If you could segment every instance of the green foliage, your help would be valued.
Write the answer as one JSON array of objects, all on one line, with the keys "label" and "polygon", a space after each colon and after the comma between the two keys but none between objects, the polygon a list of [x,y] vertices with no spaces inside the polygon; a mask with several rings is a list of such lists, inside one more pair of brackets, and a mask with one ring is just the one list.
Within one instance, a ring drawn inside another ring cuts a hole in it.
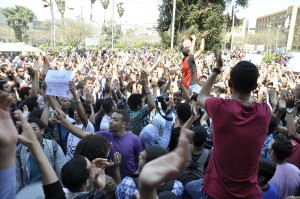
[{"label": "green foliage", "polygon": [[[226,24],[229,24],[232,17],[227,17],[223,14],[227,3],[230,3],[230,0],[177,0],[176,3],[175,31],[175,39],[177,48],[181,48],[183,40],[190,38],[191,35],[194,34],[199,38],[204,31],[208,31],[209,34],[206,40],[206,48],[212,48],[213,44],[220,43],[222,35],[221,34],[224,30],[226,28]],[[163,43],[165,47],[169,47],[171,38],[171,30],[172,16],[173,0],[163,0],[162,4],[159,7],[160,15],[158,21],[158,29]],[[236,0],[237,7],[238,6],[244,7],[247,6],[248,2],[247,0]],[[200,45],[198,41],[196,44],[196,49]],[[236,17],[237,23],[238,25],[240,22]]]},{"label": "green foliage", "polygon": [[[114,39],[115,41],[119,39],[120,38],[122,34],[121,30],[121,26],[119,25],[115,25],[114,28]],[[109,26],[104,27],[104,32],[106,35],[106,36],[105,40],[107,41],[111,41],[112,29],[111,25],[107,25]]]},{"label": "green foliage", "polygon": [[117,4],[117,9],[120,19],[122,17],[125,11],[124,6],[123,8],[124,3],[122,2],[121,2]]},{"label": "green foliage", "polygon": [[38,48],[42,51],[45,51],[46,47],[44,45],[40,45]]},{"label": "green foliage", "polygon": [[139,42],[135,43],[131,46],[134,48],[141,48],[143,45],[143,43]]},{"label": "green foliage", "polygon": [[118,43],[120,44],[117,44],[116,43],[115,48],[120,49],[125,49],[126,47],[126,45],[122,43]]},{"label": "green foliage", "polygon": [[271,64],[272,62],[272,61],[276,60],[276,55],[274,53],[268,52],[264,55],[264,59],[263,57],[264,61],[268,64]]},{"label": "green foliage", "polygon": [[102,5],[105,10],[108,8],[110,1],[108,0],[101,0]]},{"label": "green foliage", "polygon": [[7,23],[14,31],[17,41],[23,42],[27,42],[28,40],[27,29],[28,29],[27,25],[35,19],[36,19],[36,15],[29,9],[25,7],[16,5],[15,7],[11,7],[5,8],[2,10],[2,14],[5,16]]}]

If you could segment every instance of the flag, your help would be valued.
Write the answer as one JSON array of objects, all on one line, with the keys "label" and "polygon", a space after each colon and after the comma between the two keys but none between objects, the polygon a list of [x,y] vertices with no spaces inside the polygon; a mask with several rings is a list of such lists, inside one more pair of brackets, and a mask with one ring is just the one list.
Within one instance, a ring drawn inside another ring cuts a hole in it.
[{"label": "flag", "polygon": [[284,24],[285,29],[288,28],[289,24],[289,16],[288,16]]}]

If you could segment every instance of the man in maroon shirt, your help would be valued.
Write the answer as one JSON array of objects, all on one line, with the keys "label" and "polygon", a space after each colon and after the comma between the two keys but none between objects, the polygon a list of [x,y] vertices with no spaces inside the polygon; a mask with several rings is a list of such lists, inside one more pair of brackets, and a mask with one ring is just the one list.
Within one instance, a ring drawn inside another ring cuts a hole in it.
[{"label": "man in maroon shirt", "polygon": [[219,51],[215,46],[214,51],[217,63],[217,67],[212,70],[213,72],[204,85],[198,97],[198,101],[201,106],[205,108],[212,121],[214,132],[213,138],[214,142],[214,147],[204,179],[202,192],[207,198],[226,199],[233,199],[237,198],[250,199],[259,199],[263,196],[257,181],[257,172],[259,160],[264,142],[267,135],[268,127],[271,117],[271,111],[267,104],[259,104],[250,100],[250,93],[257,88],[257,80],[259,75],[258,70],[254,64],[246,61],[242,61],[236,64],[231,71],[230,76],[229,84],[232,94],[232,99],[225,99],[210,97],[210,92],[213,85],[223,65]]}]

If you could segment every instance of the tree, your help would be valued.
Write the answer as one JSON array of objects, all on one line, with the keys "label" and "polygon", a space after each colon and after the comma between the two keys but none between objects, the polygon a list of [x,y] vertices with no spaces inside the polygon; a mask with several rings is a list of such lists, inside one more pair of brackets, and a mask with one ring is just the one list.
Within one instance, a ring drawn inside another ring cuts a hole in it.
[{"label": "tree", "polygon": [[91,2],[91,6],[90,19],[90,25],[92,21],[92,17],[93,5],[94,4],[96,0],[90,0]]},{"label": "tree", "polygon": [[60,12],[62,20],[62,24],[64,25],[64,16],[65,10],[66,6],[65,8],[66,1],[64,0],[55,0],[55,1],[57,5],[59,13]]},{"label": "tree", "polygon": [[124,6],[123,8],[124,3],[122,2],[121,2],[117,4],[117,9],[120,19],[120,26],[121,24],[121,19],[125,11]]},{"label": "tree", "polygon": [[[114,28],[114,40],[116,44],[116,40],[120,38],[122,34],[120,25],[115,25]],[[105,40],[108,41],[112,40],[111,39],[112,31],[112,26],[107,26],[104,28],[104,32],[106,36]]]},{"label": "tree", "polygon": [[[205,31],[209,31],[209,34],[206,40],[206,45],[209,49],[216,43],[220,43],[222,38],[222,34],[221,34],[226,26],[226,18],[224,14],[223,14],[227,4],[231,2],[230,0],[177,0],[176,3],[175,31],[175,39],[177,47],[181,47],[182,41],[190,37],[190,35],[195,34],[198,38]],[[158,28],[162,41],[165,46],[170,46],[171,25],[172,21],[172,16],[173,0],[163,0],[162,4],[159,7],[160,15],[158,21]],[[236,0],[236,6],[246,7],[248,4],[248,0]]]},{"label": "tree", "polygon": [[2,10],[3,15],[6,17],[7,24],[14,30],[15,36],[17,41],[22,42],[26,42],[28,41],[28,37],[27,32],[28,27],[27,25],[35,19],[36,19],[36,15],[29,9],[25,7],[16,5],[15,7],[11,7],[5,8]]},{"label": "tree", "polygon": [[106,23],[105,19],[106,21],[106,11],[109,5],[110,1],[108,0],[101,0],[101,3],[104,9],[104,18],[103,31],[105,28],[105,24],[106,26],[105,22]]}]

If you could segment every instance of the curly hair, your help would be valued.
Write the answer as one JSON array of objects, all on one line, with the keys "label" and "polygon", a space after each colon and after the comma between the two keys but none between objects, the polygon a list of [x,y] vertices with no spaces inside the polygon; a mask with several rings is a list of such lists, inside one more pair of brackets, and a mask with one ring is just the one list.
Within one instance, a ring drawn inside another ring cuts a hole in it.
[{"label": "curly hair", "polygon": [[271,146],[271,148],[274,152],[274,154],[277,160],[279,161],[283,161],[285,160],[292,154],[293,148],[291,141],[288,139],[283,135],[279,135],[275,140],[274,138],[274,142]]},{"label": "curly hair", "polygon": [[141,105],[143,96],[141,95],[143,94],[131,94],[129,98],[128,99],[127,103],[130,109],[133,110],[137,110],[138,105]]},{"label": "curly hair", "polygon": [[80,155],[85,157],[90,161],[92,162],[94,159],[99,158],[107,158],[108,152],[108,142],[106,138],[104,136],[100,135],[89,135],[84,138],[80,140],[80,141],[77,145],[75,150],[74,155]]}]

